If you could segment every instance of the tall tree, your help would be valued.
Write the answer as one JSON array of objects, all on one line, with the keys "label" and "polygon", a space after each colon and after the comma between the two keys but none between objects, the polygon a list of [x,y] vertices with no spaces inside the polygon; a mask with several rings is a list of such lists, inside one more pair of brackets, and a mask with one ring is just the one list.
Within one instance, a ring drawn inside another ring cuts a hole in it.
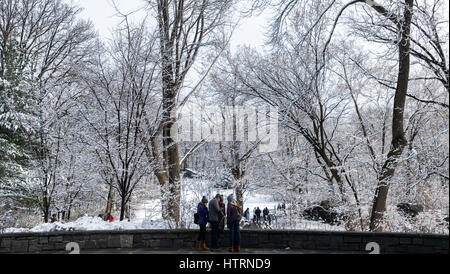
[{"label": "tall tree", "polygon": [[230,0],[215,0],[211,1],[203,0],[160,0],[156,1],[147,1],[150,7],[154,10],[159,32],[159,40],[161,64],[162,94],[162,121],[159,129],[162,136],[162,160],[158,150],[157,139],[152,144],[152,154],[158,162],[155,173],[161,186],[163,206],[163,217],[178,226],[180,219],[180,163],[179,148],[172,135],[175,129],[176,118],[174,114],[177,109],[178,99],[186,77],[193,66],[199,54],[200,49],[210,44],[214,31],[223,24],[226,13],[234,1]]},{"label": "tall tree", "polygon": [[96,137],[90,143],[91,147],[96,155],[104,181],[110,189],[107,204],[107,211],[111,211],[112,187],[120,195],[120,220],[124,220],[127,208],[135,188],[152,170],[153,166],[151,162],[146,161],[146,150],[155,132],[150,131],[144,122],[153,117],[158,121],[158,112],[160,97],[156,95],[159,57],[156,53],[156,40],[146,28],[146,20],[137,25],[130,24],[126,15],[122,24],[118,29],[110,45],[105,47],[99,45],[97,59],[86,67],[84,77],[85,87],[90,93],[83,101],[85,108],[82,114],[90,129],[90,134]]},{"label": "tall tree", "polygon": [[[396,86],[393,111],[391,147],[386,160],[381,170],[379,175],[374,197],[370,225],[371,231],[380,231],[380,225],[385,211],[390,181],[394,174],[400,158],[407,143],[405,136],[404,125],[404,114],[409,82],[411,61],[411,41],[410,37],[413,18],[414,0],[405,0],[381,4],[371,0],[356,0],[342,3],[335,1],[330,1],[317,18],[317,23],[305,32],[305,37],[300,43],[306,42],[313,29],[320,25],[319,23],[327,18],[325,15],[329,12],[335,10],[337,15],[331,26],[330,34],[324,45],[322,50],[324,58],[339,21],[346,10],[355,5],[362,4],[370,8],[377,16],[377,21],[367,21],[364,29],[369,35],[372,31],[371,26],[387,28],[393,31],[397,37],[394,41],[398,51],[398,73],[396,81]],[[273,26],[272,41],[274,44],[282,42],[282,38],[285,34],[283,26],[285,19],[295,11],[297,4],[304,4],[310,1],[295,0],[293,1],[282,1],[277,4],[281,11],[272,25]],[[267,5],[269,1],[263,0],[257,2],[254,6],[259,7]],[[316,70],[319,72],[324,68],[325,63]],[[388,40],[392,43],[392,39]]]},{"label": "tall tree", "polygon": [[27,73],[28,86],[21,88],[20,92],[27,95],[29,112],[33,113],[33,117],[21,116],[20,122],[21,126],[27,128],[27,145],[31,152],[33,175],[37,182],[38,195],[45,222],[48,221],[50,207],[52,203],[52,196],[58,183],[56,173],[61,163],[58,157],[61,146],[61,128],[57,122],[64,114],[70,104],[73,90],[69,87],[73,80],[74,71],[79,64],[86,59],[89,41],[94,37],[90,23],[77,19],[81,10],[77,7],[59,0],[9,0],[1,2],[1,21],[0,28],[2,49],[16,43],[18,55],[17,71]]}]

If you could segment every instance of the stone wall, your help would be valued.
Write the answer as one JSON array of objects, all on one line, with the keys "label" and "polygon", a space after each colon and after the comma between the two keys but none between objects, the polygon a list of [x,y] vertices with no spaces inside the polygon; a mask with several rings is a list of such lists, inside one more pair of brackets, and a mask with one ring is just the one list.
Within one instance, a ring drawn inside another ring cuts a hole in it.
[{"label": "stone wall", "polygon": [[[375,242],[379,244],[381,254],[397,253],[428,254],[449,254],[449,236],[445,235],[413,234],[383,233],[333,232],[305,231],[256,231],[246,230],[241,232],[243,248],[266,248],[283,249],[287,248],[309,250],[324,250],[369,253],[365,250],[368,243]],[[64,251],[67,243],[72,242],[77,242],[82,250],[119,248],[183,249],[190,249],[194,247],[198,231],[194,230],[158,230],[140,231],[96,231],[74,232],[35,233],[17,234],[0,234],[0,253],[38,253],[42,251]],[[226,230],[220,242],[220,247],[227,247],[229,234]],[[208,231],[208,247],[210,235]]]}]

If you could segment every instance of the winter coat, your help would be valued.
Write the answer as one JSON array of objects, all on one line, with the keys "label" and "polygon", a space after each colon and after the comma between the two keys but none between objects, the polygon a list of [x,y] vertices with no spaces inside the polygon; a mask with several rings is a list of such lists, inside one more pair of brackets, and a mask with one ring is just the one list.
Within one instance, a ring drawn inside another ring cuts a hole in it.
[{"label": "winter coat", "polygon": [[212,222],[218,222],[220,221],[222,217],[222,213],[219,206],[217,199],[212,199],[209,203],[208,207],[209,209],[209,221]]},{"label": "winter coat", "polygon": [[247,220],[248,219],[249,221],[250,217],[250,213],[248,208],[245,212],[245,216]]},{"label": "winter coat", "polygon": [[223,202],[219,202],[219,206],[221,211],[221,217],[219,223],[219,228],[220,230],[224,230],[226,219],[226,213],[225,204]]},{"label": "winter coat", "polygon": [[198,224],[201,225],[206,225],[208,220],[208,216],[209,212],[207,207],[204,204],[200,203],[197,208],[197,212],[199,217],[198,220]]},{"label": "winter coat", "polygon": [[107,217],[105,221],[113,222],[114,221],[114,217],[111,215]]},{"label": "winter coat", "polygon": [[240,221],[242,216],[241,215],[237,206],[232,204],[233,203],[228,203],[227,210],[227,224],[229,225],[234,222],[239,221]]}]

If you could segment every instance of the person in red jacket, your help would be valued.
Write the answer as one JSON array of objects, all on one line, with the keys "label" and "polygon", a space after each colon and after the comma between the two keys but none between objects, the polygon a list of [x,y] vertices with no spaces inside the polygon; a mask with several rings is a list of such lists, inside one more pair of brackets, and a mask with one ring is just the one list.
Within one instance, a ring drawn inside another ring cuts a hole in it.
[{"label": "person in red jacket", "polygon": [[105,217],[105,221],[113,222],[114,221],[114,217],[110,214],[109,214]]}]

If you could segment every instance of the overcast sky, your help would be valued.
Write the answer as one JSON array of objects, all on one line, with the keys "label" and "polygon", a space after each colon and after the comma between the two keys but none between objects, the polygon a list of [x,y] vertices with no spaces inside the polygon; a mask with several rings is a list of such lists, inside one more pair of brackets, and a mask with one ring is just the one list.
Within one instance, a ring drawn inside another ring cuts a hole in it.
[{"label": "overcast sky", "polygon": [[[115,16],[116,12],[112,4],[111,0],[71,0],[76,4],[84,9],[82,16],[91,19],[100,35],[105,38],[110,37],[111,31],[118,23],[119,19]],[[239,27],[235,31],[231,43],[231,47],[234,48],[239,45],[247,44],[260,49],[263,47],[265,38],[266,24],[264,16],[260,16],[244,20],[241,22]],[[125,13],[137,10],[144,7],[145,4],[143,0],[120,0],[117,1],[120,11]],[[145,13],[142,12],[137,14],[142,16]]]}]

